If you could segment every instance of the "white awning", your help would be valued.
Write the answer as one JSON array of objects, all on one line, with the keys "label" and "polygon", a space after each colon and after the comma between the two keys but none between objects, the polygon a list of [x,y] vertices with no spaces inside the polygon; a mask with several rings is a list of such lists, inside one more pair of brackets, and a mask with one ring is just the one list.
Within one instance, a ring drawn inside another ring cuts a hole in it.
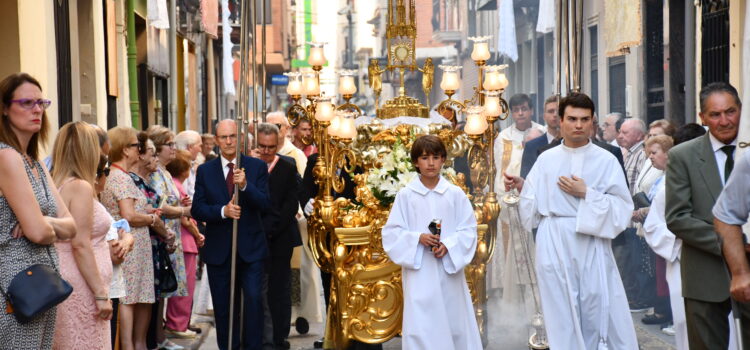
[{"label": "white awning", "polygon": [[416,48],[416,55],[417,59],[421,59],[429,57],[433,58],[446,57],[454,57],[458,55],[458,53],[455,47],[451,45],[445,45],[447,46],[436,47]]}]

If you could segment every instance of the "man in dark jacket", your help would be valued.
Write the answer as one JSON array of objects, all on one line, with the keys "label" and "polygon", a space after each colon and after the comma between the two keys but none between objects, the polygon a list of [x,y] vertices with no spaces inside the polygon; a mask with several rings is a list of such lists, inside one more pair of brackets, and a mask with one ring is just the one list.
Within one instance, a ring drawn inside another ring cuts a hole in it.
[{"label": "man in dark jacket", "polygon": [[263,123],[258,126],[257,147],[250,155],[260,158],[267,165],[269,178],[268,182],[271,202],[271,207],[263,216],[263,224],[269,244],[270,256],[266,270],[268,277],[267,299],[273,325],[273,341],[276,349],[288,349],[289,345],[286,339],[289,335],[291,314],[291,261],[293,249],[302,244],[296,218],[298,207],[299,186],[301,181],[293,158],[277,155],[279,130],[274,124]]}]

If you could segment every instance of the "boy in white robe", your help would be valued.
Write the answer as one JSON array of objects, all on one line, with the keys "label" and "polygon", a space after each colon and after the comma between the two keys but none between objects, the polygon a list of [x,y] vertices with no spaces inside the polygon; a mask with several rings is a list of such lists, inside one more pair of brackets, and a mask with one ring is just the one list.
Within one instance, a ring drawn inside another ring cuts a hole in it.
[{"label": "boy in white robe", "polygon": [[[393,262],[402,266],[402,279],[404,302],[402,332],[402,349],[434,349],[477,350],[482,349],[480,335],[463,269],[472,259],[475,253],[477,241],[476,222],[471,204],[461,189],[439,175],[446,156],[446,148],[437,136],[427,135],[417,139],[412,146],[411,158],[420,175],[398,193],[386,224],[382,230],[382,241],[384,249]],[[442,220],[440,236],[431,234],[428,227],[434,219]]]},{"label": "boy in white robe", "polygon": [[572,93],[560,101],[562,144],[541,154],[525,180],[518,177],[506,176],[506,187],[522,188],[519,210],[522,222],[528,231],[538,226],[536,241],[536,266],[542,309],[551,349],[602,350],[638,350],[637,340],[622,282],[611,249],[611,242],[629,223],[633,209],[633,203],[619,163],[611,153],[593,144],[589,138],[593,127],[594,104],[586,94]]}]

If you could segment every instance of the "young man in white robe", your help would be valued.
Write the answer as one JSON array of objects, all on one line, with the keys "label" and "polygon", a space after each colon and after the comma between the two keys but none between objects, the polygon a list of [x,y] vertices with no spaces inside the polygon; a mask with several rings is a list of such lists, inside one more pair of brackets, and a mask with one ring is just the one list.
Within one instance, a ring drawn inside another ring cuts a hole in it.
[{"label": "young man in white robe", "polygon": [[[475,253],[477,241],[476,222],[471,204],[461,189],[442,177],[440,173],[447,154],[445,146],[436,136],[426,135],[417,139],[412,146],[411,158],[420,175],[398,192],[386,224],[382,230],[382,241],[384,249],[392,261],[402,267],[403,303],[402,348],[409,349],[481,350],[482,346],[480,335],[463,269],[472,259]],[[435,219],[441,219],[441,235],[430,234],[429,225]]]},{"label": "young man in white robe", "polygon": [[509,176],[505,182],[507,188],[522,189],[519,209],[522,222],[528,231],[537,226],[536,249],[536,268],[543,314],[550,346],[554,349],[621,350],[638,350],[637,340],[623,285],[611,249],[611,240],[624,230],[631,218],[633,203],[619,163],[611,153],[593,144],[589,138],[593,127],[594,103],[586,94],[572,93],[560,101],[559,109],[563,141],[561,145],[550,149],[540,155],[525,181],[519,177]]}]

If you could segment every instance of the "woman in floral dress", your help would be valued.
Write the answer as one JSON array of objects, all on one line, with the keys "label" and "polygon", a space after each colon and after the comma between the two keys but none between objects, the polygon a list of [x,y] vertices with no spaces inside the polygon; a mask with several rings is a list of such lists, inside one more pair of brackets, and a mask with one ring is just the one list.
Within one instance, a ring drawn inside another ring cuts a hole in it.
[{"label": "woman in floral dress", "polygon": [[135,239],[135,246],[122,264],[122,270],[126,283],[126,296],[120,299],[120,344],[122,350],[142,349],[146,348],[146,337],[151,314],[151,304],[155,303],[154,286],[154,275],[149,228],[166,232],[163,222],[153,208],[149,206],[147,198],[134,183],[128,172],[139,162],[140,156],[136,130],[129,127],[115,127],[108,132],[111,145],[109,157],[111,162],[110,175],[101,196],[102,203],[116,221],[125,217],[131,227],[131,233]]}]

